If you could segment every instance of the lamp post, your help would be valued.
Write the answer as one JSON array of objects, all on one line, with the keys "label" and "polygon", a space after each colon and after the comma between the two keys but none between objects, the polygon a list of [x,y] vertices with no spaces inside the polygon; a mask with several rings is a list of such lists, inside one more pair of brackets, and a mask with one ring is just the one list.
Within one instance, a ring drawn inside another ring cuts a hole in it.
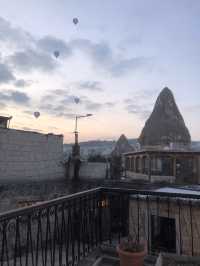
[{"label": "lamp post", "polygon": [[75,128],[74,132],[75,136],[75,142],[73,146],[72,154],[74,158],[77,157],[81,156],[80,155],[80,147],[78,143],[78,119],[84,118],[92,116],[92,114],[87,114],[85,115],[77,115],[75,118]]},{"label": "lamp post", "polygon": [[78,119],[92,116],[92,114],[87,114],[85,115],[80,115],[75,117],[75,132],[74,130],[75,138],[75,142],[72,148],[72,154],[74,169],[74,181],[80,180],[79,179],[79,171],[81,162],[80,157],[80,147],[78,143]]}]

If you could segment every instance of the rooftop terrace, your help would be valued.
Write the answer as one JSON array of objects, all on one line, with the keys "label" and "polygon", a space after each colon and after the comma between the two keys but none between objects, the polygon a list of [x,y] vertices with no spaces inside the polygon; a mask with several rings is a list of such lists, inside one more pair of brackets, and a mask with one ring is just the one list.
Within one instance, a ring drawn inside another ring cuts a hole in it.
[{"label": "rooftop terrace", "polygon": [[116,245],[126,238],[131,234],[138,242],[147,241],[148,256],[145,261],[146,265],[154,265],[156,260],[150,260],[159,255],[160,252],[168,252],[182,256],[183,255],[190,256],[187,258],[195,257],[200,255],[200,243],[199,238],[200,226],[199,222],[200,206],[200,194],[196,194],[186,193],[182,191],[155,191],[99,187],[94,189],[89,190],[41,203],[33,206],[19,209],[5,213],[0,215],[0,265],[20,266],[29,265],[34,266],[57,265],[61,266],[66,265],[118,265],[119,262],[116,256]]}]

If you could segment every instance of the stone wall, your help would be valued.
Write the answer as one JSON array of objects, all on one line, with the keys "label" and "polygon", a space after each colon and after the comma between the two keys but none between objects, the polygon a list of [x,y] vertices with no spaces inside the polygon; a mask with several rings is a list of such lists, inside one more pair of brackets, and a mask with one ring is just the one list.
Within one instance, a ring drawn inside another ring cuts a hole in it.
[{"label": "stone wall", "polygon": [[105,179],[106,177],[106,173],[107,165],[106,163],[96,162],[82,162],[80,170],[80,178],[99,179]]},{"label": "stone wall", "polygon": [[[129,231],[133,238],[137,239],[138,229],[139,225],[139,233],[141,241],[147,241],[149,238],[149,248],[151,249],[152,242],[151,241],[151,228],[152,230],[151,217],[152,215],[162,217],[175,219],[176,248],[176,253],[180,255],[180,250],[183,255],[192,255],[192,246],[193,248],[193,255],[200,255],[200,244],[199,240],[200,232],[200,207],[198,201],[194,200],[190,202],[185,199],[178,201],[177,199],[171,200],[169,204],[165,197],[165,199],[159,201],[159,204],[156,198],[149,199],[149,203],[148,204],[145,196],[141,197],[139,202],[134,196],[130,201],[129,220]],[[138,201],[139,203],[139,213],[138,210]],[[169,234],[173,234],[170,231]],[[164,234],[162,238],[165,238]]]},{"label": "stone wall", "polygon": [[42,134],[34,132],[11,129],[6,129],[0,128],[0,182],[5,181],[28,181],[55,180],[64,178],[65,174],[63,164],[62,166],[63,154],[63,135],[46,134]]},{"label": "stone wall", "polygon": [[[79,177],[82,181],[83,179],[88,180],[102,180],[106,178],[107,176],[107,172],[109,172],[109,166],[107,163],[97,162],[92,162],[82,161],[80,166]],[[74,167],[73,162],[71,162],[69,170],[69,179],[73,179],[74,171]]]},{"label": "stone wall", "polygon": [[185,265],[190,266],[199,266],[200,264],[200,257],[198,256],[193,257],[193,256],[178,255],[174,254],[166,253],[160,253],[158,259],[157,257],[156,265],[154,266],[181,266]]}]

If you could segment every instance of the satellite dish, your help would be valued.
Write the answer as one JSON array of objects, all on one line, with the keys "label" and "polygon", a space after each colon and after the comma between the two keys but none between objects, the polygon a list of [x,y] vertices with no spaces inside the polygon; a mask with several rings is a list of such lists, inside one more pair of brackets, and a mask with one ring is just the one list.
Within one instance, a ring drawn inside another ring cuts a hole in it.
[{"label": "satellite dish", "polygon": [[60,54],[59,51],[54,51],[54,55],[57,59],[58,58]]},{"label": "satellite dish", "polygon": [[73,18],[73,22],[76,26],[77,25],[79,21],[78,18]]},{"label": "satellite dish", "polygon": [[80,101],[81,100],[77,97],[75,97],[74,100],[77,105]]},{"label": "satellite dish", "polygon": [[34,114],[35,118],[39,118],[40,114],[40,112],[34,112]]}]

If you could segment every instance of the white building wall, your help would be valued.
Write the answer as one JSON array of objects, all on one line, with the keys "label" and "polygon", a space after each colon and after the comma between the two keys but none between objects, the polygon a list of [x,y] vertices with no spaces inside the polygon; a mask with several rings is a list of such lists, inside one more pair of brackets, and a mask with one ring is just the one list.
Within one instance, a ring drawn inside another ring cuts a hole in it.
[{"label": "white building wall", "polygon": [[[175,177],[173,176],[167,176],[155,175],[151,175],[151,180],[150,180],[152,183],[157,182],[162,182],[175,183]],[[131,179],[134,180],[140,180],[149,181],[149,176],[146,174],[136,173],[132,171],[126,171],[126,177]]]},{"label": "white building wall", "polygon": [[64,168],[62,164],[63,154],[63,135],[43,134],[34,132],[11,129],[6,129],[0,128],[0,181],[22,181],[24,180],[29,181],[50,180],[54,180],[64,178]]}]

